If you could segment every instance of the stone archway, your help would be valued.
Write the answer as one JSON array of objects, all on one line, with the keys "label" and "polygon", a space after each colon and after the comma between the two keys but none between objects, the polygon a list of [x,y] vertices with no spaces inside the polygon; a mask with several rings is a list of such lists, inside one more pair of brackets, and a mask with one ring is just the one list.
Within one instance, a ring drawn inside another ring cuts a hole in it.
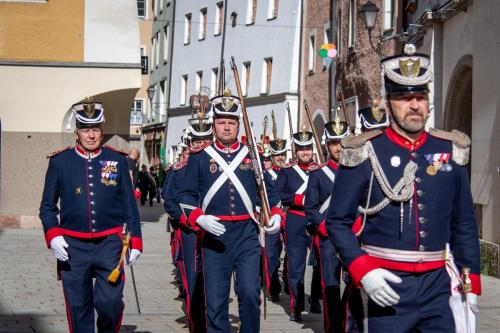
[{"label": "stone archway", "polygon": [[446,97],[444,117],[443,122],[445,130],[449,130],[456,129],[465,133],[470,136],[472,131],[472,69],[472,56],[468,55],[461,58],[457,64],[452,74]]},{"label": "stone archway", "polygon": [[[473,77],[472,56],[466,55],[461,58],[456,65],[450,80],[446,97],[444,117],[443,122],[445,130],[451,130],[455,129],[465,133],[470,137],[472,136],[472,91]],[[471,171],[471,165],[470,162],[467,166],[470,181]]]}]

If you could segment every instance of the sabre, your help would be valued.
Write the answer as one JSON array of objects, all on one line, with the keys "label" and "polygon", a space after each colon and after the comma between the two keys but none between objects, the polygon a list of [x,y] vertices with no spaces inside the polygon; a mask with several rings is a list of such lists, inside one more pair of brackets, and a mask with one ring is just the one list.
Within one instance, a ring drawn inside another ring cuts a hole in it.
[{"label": "sabre", "polygon": [[[138,295],[135,278],[133,265],[132,267],[129,264],[130,271],[131,273],[132,281],[134,292],[138,314],[141,314],[140,305]],[[128,249],[128,254],[126,255],[130,256],[130,249]]]}]

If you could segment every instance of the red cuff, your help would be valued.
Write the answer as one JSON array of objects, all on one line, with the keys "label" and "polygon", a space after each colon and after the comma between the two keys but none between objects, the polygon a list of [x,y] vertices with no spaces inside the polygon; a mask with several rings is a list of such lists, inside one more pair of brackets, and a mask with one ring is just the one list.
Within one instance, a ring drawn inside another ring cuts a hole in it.
[{"label": "red cuff", "polygon": [[189,226],[194,229],[196,228],[196,220],[197,220],[199,216],[204,215],[204,213],[200,208],[196,208],[190,213],[188,218]]},{"label": "red cuff", "polygon": [[357,236],[358,236],[361,230],[362,226],[363,217],[364,216],[360,215],[355,219],[354,223],[351,228],[352,232]]},{"label": "red cuff", "polygon": [[321,236],[326,238],[328,237],[328,233],[326,229],[326,222],[324,219],[320,224],[318,228],[318,232],[319,232]]},{"label": "red cuff", "polygon": [[270,209],[270,216],[276,215],[276,214],[280,216],[283,222],[285,219],[286,215],[284,211],[280,208],[275,206]]},{"label": "red cuff", "polygon": [[189,227],[188,221],[185,215],[183,214],[181,214],[180,220],[180,224],[185,226]]},{"label": "red cuff", "polygon": [[50,248],[50,244],[53,238],[57,237],[58,236],[63,236],[63,234],[60,228],[56,227],[48,230],[45,235],[46,243],[48,248]]},{"label": "red cuff", "polygon": [[302,194],[295,194],[293,204],[297,207],[304,207],[304,200],[305,196]]},{"label": "red cuff", "polygon": [[481,279],[479,274],[471,274],[469,275],[471,282],[471,292],[477,295],[481,295],[482,291],[481,284]]},{"label": "red cuff", "polygon": [[353,281],[356,287],[362,287],[360,282],[363,277],[369,272],[375,269],[380,268],[380,266],[376,264],[368,254],[364,254],[357,258],[349,265],[348,270]]},{"label": "red cuff", "polygon": [[143,247],[142,238],[138,237],[132,237],[130,238],[130,242],[129,244],[131,249],[136,249],[142,252],[143,252]]}]

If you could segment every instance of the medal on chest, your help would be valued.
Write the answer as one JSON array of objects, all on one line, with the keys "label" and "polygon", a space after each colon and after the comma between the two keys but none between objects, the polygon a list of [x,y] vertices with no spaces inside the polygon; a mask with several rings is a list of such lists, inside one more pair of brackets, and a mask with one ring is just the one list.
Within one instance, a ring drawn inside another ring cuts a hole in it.
[{"label": "medal on chest", "polygon": [[99,161],[101,166],[100,175],[101,173],[101,183],[105,185],[106,186],[116,186],[117,184],[118,170],[117,166],[118,162],[116,161]]},{"label": "medal on chest", "polygon": [[452,166],[448,163],[451,155],[450,153],[435,153],[433,154],[429,154],[425,155],[425,157],[429,164],[427,168],[426,169],[427,174],[431,176],[434,176],[440,171],[450,172],[452,170]]}]

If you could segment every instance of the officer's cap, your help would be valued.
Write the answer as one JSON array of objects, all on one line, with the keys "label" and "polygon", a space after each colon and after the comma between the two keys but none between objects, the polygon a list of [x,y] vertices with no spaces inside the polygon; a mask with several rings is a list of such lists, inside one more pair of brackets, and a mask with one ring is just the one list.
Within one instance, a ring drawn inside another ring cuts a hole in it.
[{"label": "officer's cap", "polygon": [[211,122],[209,118],[205,117],[201,118],[197,117],[194,117],[188,120],[188,130],[191,135],[191,139],[200,139],[211,138],[213,133],[213,127]]},{"label": "officer's cap", "polygon": [[276,155],[285,154],[287,149],[287,140],[279,138],[275,140],[271,140],[269,143],[269,148],[271,156]]},{"label": "officer's cap", "polygon": [[329,141],[336,140],[340,140],[350,134],[349,124],[345,121],[341,120],[337,117],[334,121],[329,122],[325,124],[324,137],[327,142]]},{"label": "officer's cap", "polygon": [[429,91],[428,84],[431,81],[432,73],[430,69],[430,58],[425,54],[415,53],[416,49],[414,44],[407,44],[404,48],[404,54],[389,57],[382,59],[381,63],[385,89],[387,95],[415,93],[426,93]]},{"label": "officer's cap", "polygon": [[238,97],[231,95],[231,90],[226,90],[223,95],[218,96],[211,98],[211,112],[213,117],[216,118],[229,117],[233,117],[239,119],[242,112],[241,105],[240,101]]},{"label": "officer's cap", "polygon": [[92,97],[87,97],[81,102],[77,103],[73,105],[71,109],[75,117],[76,121],[76,128],[81,129],[79,128],[94,127],[100,125],[105,121],[103,112],[104,112],[102,103],[98,102],[94,102]]},{"label": "officer's cap", "polygon": [[358,110],[358,114],[362,128],[369,130],[377,128],[387,127],[389,124],[389,119],[386,113],[384,108],[383,108],[378,105],[373,106],[365,107]]},{"label": "officer's cap", "polygon": [[306,131],[304,127],[303,130],[299,132],[293,134],[293,140],[294,144],[295,144],[302,147],[313,145],[314,140],[313,133],[309,131]]}]

